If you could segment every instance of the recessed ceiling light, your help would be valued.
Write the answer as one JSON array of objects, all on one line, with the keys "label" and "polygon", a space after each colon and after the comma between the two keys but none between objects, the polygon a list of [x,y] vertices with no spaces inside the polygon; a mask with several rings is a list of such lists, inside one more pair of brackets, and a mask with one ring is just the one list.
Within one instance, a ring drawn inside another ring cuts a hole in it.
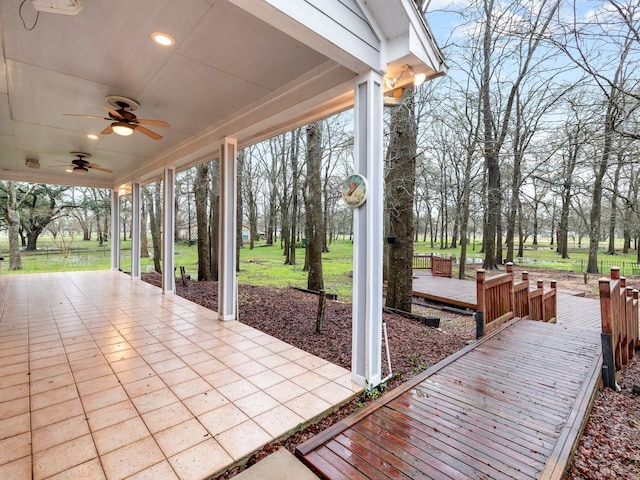
[{"label": "recessed ceiling light", "polygon": [[154,32],[151,34],[151,38],[157,43],[163,46],[171,46],[175,44],[175,42],[174,38],[170,35],[166,33],[162,32]]},{"label": "recessed ceiling light", "polygon": [[95,140],[99,138],[98,135],[94,134],[87,134],[87,138],[94,140]]}]

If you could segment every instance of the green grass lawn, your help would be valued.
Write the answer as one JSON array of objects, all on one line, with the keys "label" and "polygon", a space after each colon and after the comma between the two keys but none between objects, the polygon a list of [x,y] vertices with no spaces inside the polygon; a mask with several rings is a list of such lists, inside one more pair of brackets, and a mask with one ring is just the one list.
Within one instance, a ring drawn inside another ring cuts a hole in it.
[{"label": "green grass lawn", "polygon": [[[307,273],[303,270],[305,249],[297,249],[296,265],[285,265],[279,242],[272,246],[259,244],[252,250],[246,246],[240,249],[240,259],[238,277],[239,283],[267,286],[307,288]],[[110,268],[110,247],[108,243],[100,247],[96,241],[75,241],[69,255],[65,258],[50,238],[44,237],[39,240],[37,252],[22,252],[23,270],[8,272],[8,261],[4,262],[3,274],[28,273],[106,269]],[[353,245],[349,239],[334,241],[329,247],[329,252],[323,255],[323,270],[326,293],[337,293],[339,300],[350,301],[352,289],[352,261]],[[586,269],[588,254],[586,247],[570,249],[570,259],[561,259],[555,251],[555,247],[542,242],[537,246],[527,245],[522,259],[516,259],[517,264],[548,269],[582,271]],[[598,258],[600,271],[606,275],[613,264],[623,268],[622,275],[633,276],[640,274],[637,267],[635,251],[629,254],[606,255],[603,243]],[[175,247],[175,267],[184,266],[187,274],[197,278],[197,247],[177,243]],[[460,249],[432,249],[428,242],[415,242],[414,253],[434,253],[439,255],[459,257]],[[122,241],[121,246],[121,269],[130,272],[130,241]],[[483,255],[479,253],[479,245],[469,247],[468,258],[480,263]],[[141,263],[142,272],[153,270],[153,258],[142,258]],[[8,257],[6,250],[1,255]]]}]

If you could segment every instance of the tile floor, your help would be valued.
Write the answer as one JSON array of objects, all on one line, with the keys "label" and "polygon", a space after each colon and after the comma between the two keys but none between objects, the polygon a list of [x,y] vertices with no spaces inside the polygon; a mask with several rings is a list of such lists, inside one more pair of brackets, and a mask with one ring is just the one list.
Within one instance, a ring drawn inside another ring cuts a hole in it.
[{"label": "tile floor", "polygon": [[202,479],[221,471],[270,442],[351,397],[360,388],[351,382],[349,372],[239,322],[218,322],[216,314],[177,296],[161,294],[159,289],[115,271],[0,276],[0,479]]}]

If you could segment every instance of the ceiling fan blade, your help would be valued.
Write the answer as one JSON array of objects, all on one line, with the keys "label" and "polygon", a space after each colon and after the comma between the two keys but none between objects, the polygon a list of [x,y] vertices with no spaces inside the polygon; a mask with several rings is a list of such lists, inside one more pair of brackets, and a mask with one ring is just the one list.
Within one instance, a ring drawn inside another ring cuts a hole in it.
[{"label": "ceiling fan blade", "polygon": [[86,167],[99,171],[107,173],[113,173],[113,171],[109,169],[101,167],[101,166],[94,164],[87,164]]},{"label": "ceiling fan blade", "polygon": [[116,110],[109,107],[103,105],[102,108],[103,108],[107,111],[115,118],[120,119],[124,119],[124,117]]},{"label": "ceiling fan blade", "polygon": [[154,139],[155,140],[159,140],[163,138],[162,136],[140,125],[136,125],[135,131],[140,131],[140,132]]},{"label": "ceiling fan blade", "polygon": [[163,127],[169,128],[170,126],[168,122],[160,120],[142,119],[136,119],[135,122],[139,124],[149,125]]},{"label": "ceiling fan blade", "polygon": [[97,116],[92,115],[72,114],[66,114],[65,112],[64,116],[73,116],[78,117],[96,119],[107,120],[111,120],[113,119]]},{"label": "ceiling fan blade", "polygon": [[103,134],[111,134],[113,131],[112,127],[110,124],[109,126],[104,129],[104,130],[99,133]]}]

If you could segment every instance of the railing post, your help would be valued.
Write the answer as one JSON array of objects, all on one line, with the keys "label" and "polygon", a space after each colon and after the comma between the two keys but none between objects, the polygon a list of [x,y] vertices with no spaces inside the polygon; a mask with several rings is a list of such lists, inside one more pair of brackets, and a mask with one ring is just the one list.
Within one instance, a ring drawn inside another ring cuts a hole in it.
[{"label": "railing post", "polygon": [[[616,390],[614,350],[613,339],[613,324],[611,307],[611,287],[609,279],[605,278],[600,278],[599,283],[600,306],[601,312],[601,325],[602,331],[601,336],[603,359],[602,376],[604,386]],[[611,273],[613,279],[613,270]]]},{"label": "railing post", "polygon": [[486,310],[485,305],[485,291],[484,287],[485,277],[485,273],[486,273],[484,269],[479,269],[477,272],[477,308],[475,316],[476,324],[476,338],[478,339],[484,336],[484,314]]}]

